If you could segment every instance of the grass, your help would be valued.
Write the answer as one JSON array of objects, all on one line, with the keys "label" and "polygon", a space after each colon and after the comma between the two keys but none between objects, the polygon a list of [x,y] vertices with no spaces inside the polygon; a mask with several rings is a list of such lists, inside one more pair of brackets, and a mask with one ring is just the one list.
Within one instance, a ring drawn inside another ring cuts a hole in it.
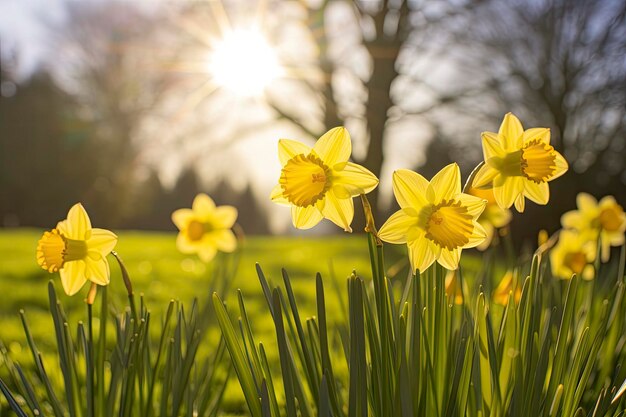
[{"label": "grass", "polygon": [[[245,240],[238,272],[230,285],[232,289],[240,289],[245,296],[248,314],[254,318],[256,339],[267,344],[269,361],[278,365],[277,349],[271,349],[275,341],[272,318],[265,307],[265,302],[255,270],[255,263],[260,263],[269,278],[280,279],[282,267],[288,266],[294,293],[298,299],[304,318],[315,314],[315,273],[323,274],[328,288],[328,322],[333,323],[345,314],[333,288],[333,281],[343,291],[346,277],[354,270],[368,272],[367,238],[363,235],[345,235],[331,238],[289,237],[250,237]],[[86,316],[84,299],[89,285],[74,297],[68,297],[62,291],[58,275],[48,274],[37,265],[34,259],[35,247],[42,231],[27,229],[0,230],[0,294],[5,294],[0,305],[1,340],[7,347],[12,357],[26,368],[34,367],[19,314],[24,309],[32,335],[50,368],[57,363],[55,339],[50,316],[47,285],[49,280],[53,279],[72,329]],[[142,294],[154,317],[163,317],[171,299],[178,300],[187,308],[197,297],[201,306],[210,307],[210,288],[213,264],[205,265],[194,256],[181,255],[175,248],[175,233],[120,232],[117,251],[124,261],[132,279],[135,293]],[[126,292],[115,260],[110,258],[112,274],[108,295],[111,302],[121,310],[127,305]],[[232,377],[224,397],[224,410],[237,413],[243,410],[244,400],[236,380]],[[238,304],[235,290],[223,295],[229,303]],[[219,337],[219,329],[215,326],[210,330],[209,339],[213,341]],[[61,376],[53,373],[51,377],[60,387],[63,382]],[[395,260],[404,259],[400,250],[394,253]],[[6,376],[6,368],[0,364],[0,376]],[[6,401],[0,395],[0,404],[6,408]],[[158,333],[159,329],[153,326],[152,331]]]},{"label": "grass", "polygon": [[[498,247],[482,257],[466,252],[457,281],[463,289],[463,304],[455,305],[445,289],[446,272],[440,267],[429,268],[423,275],[409,279],[406,256],[401,246],[379,247],[373,237],[354,235],[323,239],[297,238],[248,238],[235,271],[227,272],[237,257],[223,256],[208,266],[175,251],[173,234],[121,233],[118,249],[131,275],[139,306],[130,310],[118,266],[112,261],[112,283],[106,293],[116,315],[99,313],[88,320],[82,297],[58,296],[65,309],[55,303],[54,285],[33,260],[38,231],[17,230],[0,232],[0,291],[8,295],[0,308],[3,332],[0,338],[9,351],[0,367],[0,377],[17,385],[11,388],[30,409],[40,409],[38,392],[60,392],[72,416],[113,415],[118,399],[99,392],[109,379],[121,385],[119,415],[191,415],[196,402],[201,403],[201,415],[251,415],[255,417],[339,416],[509,416],[624,417],[626,399],[611,403],[626,375],[626,304],[624,300],[624,247],[620,259],[598,267],[595,281],[557,280],[551,276],[547,257],[510,257],[522,298],[516,303],[512,290],[507,307],[494,303],[492,294],[508,266]],[[100,321],[109,316],[107,347],[91,334],[100,334]],[[220,384],[222,362],[233,362],[229,385]],[[37,386],[42,362],[32,352],[40,351],[50,377]],[[51,400],[47,414],[64,415],[65,404]],[[23,337],[20,309],[26,310],[28,337]],[[224,401],[219,411],[212,402],[226,386]],[[228,287],[213,295],[212,290],[228,274]],[[45,285],[51,287],[52,321]],[[6,402],[0,402],[0,415],[7,409]],[[194,298],[199,298],[199,307],[192,307]]]},{"label": "grass", "polygon": [[[253,321],[249,319],[243,297],[239,303],[240,318],[234,324],[219,297],[213,296],[218,319],[251,415],[255,417],[340,416],[355,417],[420,416],[455,417],[468,416],[623,417],[626,413],[623,398],[626,356],[624,285],[624,250],[622,246],[620,261],[596,266],[596,280],[586,282],[576,277],[565,281],[552,278],[543,251],[532,257],[532,263],[520,256],[515,263],[522,292],[519,301],[514,300],[515,290],[511,289],[506,306],[497,306],[487,288],[500,275],[492,268],[500,262],[486,256],[479,270],[458,274],[463,287],[464,301],[456,306],[445,290],[446,271],[438,264],[404,282],[404,292],[395,291],[384,264],[383,249],[371,236],[370,247],[373,280],[365,279],[354,274],[348,280],[349,320],[339,325],[339,336],[344,355],[334,355],[330,340],[335,331],[326,321],[324,285],[320,277],[317,283],[318,315],[303,321],[286,273],[283,285],[272,285],[259,267],[258,274],[274,323],[279,351],[282,382],[269,369],[264,353],[265,345],[256,341]],[[335,372],[337,364],[349,364],[349,377]]]}]

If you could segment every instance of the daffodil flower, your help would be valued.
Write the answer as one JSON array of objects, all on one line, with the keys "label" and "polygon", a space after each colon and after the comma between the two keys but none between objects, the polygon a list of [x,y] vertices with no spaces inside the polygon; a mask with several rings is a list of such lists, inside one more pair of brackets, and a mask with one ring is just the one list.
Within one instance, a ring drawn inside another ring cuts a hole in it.
[{"label": "daffodil flower", "polygon": [[368,169],[349,161],[352,149],[350,135],[344,127],[338,127],[328,131],[311,148],[297,141],[282,139],[278,141],[278,153],[282,169],[279,183],[272,191],[271,198],[275,203],[290,206],[294,228],[309,229],[316,225],[325,217],[348,232],[352,232],[351,225],[354,214],[353,197],[370,192],[378,185],[378,179]]},{"label": "daffodil flower", "polygon": [[481,198],[487,201],[485,209],[478,219],[478,223],[483,227],[486,233],[486,237],[484,242],[477,246],[477,249],[483,251],[489,247],[498,229],[506,226],[512,221],[512,212],[508,209],[502,209],[496,202],[492,189],[481,189],[470,187],[468,191],[468,194]]},{"label": "daffodil flower", "polygon": [[461,181],[459,166],[454,163],[447,166],[434,176],[430,182],[420,175],[409,170],[399,170],[393,173],[393,191],[401,209],[392,215],[380,229],[379,238],[392,244],[408,244],[410,262],[413,270],[425,271],[435,260],[449,270],[457,269],[462,249],[475,247],[485,240],[486,234],[484,228],[476,221],[486,206],[486,200],[461,192]]},{"label": "daffodil flower", "polygon": [[501,208],[508,209],[514,204],[519,213],[524,211],[526,197],[540,205],[548,204],[549,196],[548,182],[563,175],[568,170],[568,164],[561,154],[550,145],[550,130],[546,128],[533,128],[524,130],[519,119],[509,112],[504,118],[498,133],[488,132],[482,132],[482,144],[485,163],[477,173],[472,184],[477,188],[484,188],[492,184],[495,200]]},{"label": "daffodil flower", "polygon": [[233,252],[237,246],[237,241],[231,229],[237,218],[238,213],[236,208],[228,205],[216,207],[215,203],[208,195],[201,193],[195,197],[191,209],[185,208],[176,210],[172,214],[172,220],[179,230],[176,243],[179,251],[186,254],[197,253],[202,261],[209,262],[214,258],[218,250],[224,252]]},{"label": "daffodil flower", "polygon": [[447,272],[445,280],[445,292],[447,297],[451,300],[457,305],[463,305],[463,294],[461,286],[457,276],[457,270],[452,270]]},{"label": "daffodil flower", "polygon": [[517,285],[515,283],[513,271],[508,270],[503,277],[494,291],[492,297],[494,302],[501,305],[506,306],[509,301],[509,297],[512,293],[513,299],[517,304],[521,298],[521,288]]},{"label": "daffodil flower", "polygon": [[87,280],[99,285],[107,285],[110,281],[110,270],[106,257],[113,249],[117,242],[117,236],[109,230],[92,228],[89,216],[82,205],[78,203],[69,210],[66,220],[60,221],[54,229],[44,232],[37,245],[36,255],[38,264],[50,273],[59,272],[64,291],[71,296],[78,292]]},{"label": "daffodil flower", "polygon": [[570,279],[575,274],[587,280],[594,278],[594,269],[592,265],[596,254],[596,247],[594,242],[586,239],[585,237],[574,231],[568,230],[562,230],[559,235],[559,239],[557,245],[550,251],[550,262],[553,276],[563,279]]},{"label": "daffodil flower", "polygon": [[626,219],[626,215],[622,206],[618,204],[613,196],[605,196],[599,202],[592,196],[586,193],[579,193],[577,196],[577,204],[578,210],[569,211],[562,216],[561,221],[563,227],[569,229],[577,230],[583,239],[595,242],[600,238],[601,248],[601,258],[603,262],[608,261],[610,253],[610,246],[620,246],[625,243]]}]

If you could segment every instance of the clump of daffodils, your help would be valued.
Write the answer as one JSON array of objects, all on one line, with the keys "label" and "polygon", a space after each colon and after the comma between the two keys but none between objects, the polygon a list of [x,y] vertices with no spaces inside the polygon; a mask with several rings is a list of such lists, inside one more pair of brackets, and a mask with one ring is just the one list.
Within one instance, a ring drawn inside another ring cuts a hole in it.
[{"label": "clump of daffodils", "polygon": [[237,240],[231,229],[236,221],[238,212],[235,207],[226,205],[222,206],[216,206],[213,200],[208,195],[200,193],[196,196],[190,209],[186,208],[178,209],[172,213],[172,220],[179,230],[176,242],[178,250],[186,254],[196,253],[202,261],[207,262],[211,261],[219,251],[228,253],[236,250]]},{"label": "clump of daffodils", "polygon": [[311,148],[297,141],[281,139],[278,144],[278,154],[282,168],[278,184],[271,193],[271,198],[275,203],[290,206],[293,224],[295,228],[306,229],[314,227],[325,217],[348,232],[352,231],[351,225],[354,214],[353,197],[371,192],[378,184],[378,179],[368,169],[349,161],[352,149],[350,135],[344,127],[338,127],[328,131]]},{"label": "clump of daffodils", "polygon": [[473,186],[477,188],[493,188],[494,197],[499,207],[507,209],[514,205],[519,212],[524,212],[526,197],[538,204],[545,205],[549,199],[549,182],[563,175],[568,170],[568,164],[561,154],[550,145],[550,130],[546,128],[533,128],[524,130],[518,118],[511,113],[506,114],[498,132],[482,132],[482,141],[484,164],[475,175]]},{"label": "clump of daffodils", "polygon": [[78,202],[69,211],[66,219],[59,222],[52,230],[44,232],[38,243],[36,253],[37,262],[42,268],[51,273],[59,272],[64,291],[69,295],[75,295],[87,281],[104,286],[110,282],[110,269],[106,257],[114,248],[117,242],[117,236],[109,230],[92,228],[90,218],[82,205]]},{"label": "clump of daffodils", "polygon": [[603,263],[609,260],[610,246],[619,246],[623,245],[625,241],[626,221],[626,215],[622,206],[618,204],[613,196],[605,196],[599,202],[592,196],[586,193],[579,193],[577,197],[577,204],[578,210],[569,211],[562,216],[561,221],[563,228],[574,230],[580,235],[580,239],[595,243],[599,241],[601,246],[601,256]]}]

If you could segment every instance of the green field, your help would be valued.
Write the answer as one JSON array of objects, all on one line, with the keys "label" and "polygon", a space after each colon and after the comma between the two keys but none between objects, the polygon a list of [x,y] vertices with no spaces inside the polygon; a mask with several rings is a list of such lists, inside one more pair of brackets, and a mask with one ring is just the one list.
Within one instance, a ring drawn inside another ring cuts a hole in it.
[{"label": "green field", "polygon": [[[328,238],[292,237],[248,237],[244,242],[237,274],[232,279],[230,290],[225,298],[234,305],[236,294],[232,289],[241,289],[259,341],[267,345],[270,358],[275,358],[275,335],[255,270],[255,263],[259,263],[269,278],[278,284],[281,280],[281,267],[287,268],[299,305],[307,317],[315,312],[315,273],[321,272],[327,287],[327,308],[330,322],[343,321],[345,313],[334,289],[344,292],[346,278],[354,270],[367,279],[371,276],[366,235],[346,235]],[[2,299],[0,306],[1,329],[0,339],[6,346],[11,356],[28,369],[33,366],[32,358],[26,346],[26,341],[18,314],[21,308],[25,311],[33,335],[51,370],[58,364],[51,318],[48,311],[48,281],[53,280],[73,329],[86,315],[84,300],[88,287],[73,297],[66,296],[62,291],[58,274],[48,274],[35,263],[35,249],[41,230],[0,230],[0,292]],[[213,269],[224,257],[206,266],[194,256],[180,254],[175,248],[175,233],[131,232],[120,232],[117,250],[129,271],[137,295],[142,294],[154,318],[162,317],[170,299],[174,299],[188,306],[197,297],[201,306],[208,306]],[[111,271],[110,298],[115,306],[122,310],[127,305],[126,294],[119,268],[110,256]],[[233,375],[225,397],[225,409],[235,412],[243,406],[239,385]],[[389,265],[403,265],[406,261],[403,246],[388,249]],[[217,324],[200,354],[209,354],[218,334]],[[6,369],[0,365],[0,376],[6,376]]]}]

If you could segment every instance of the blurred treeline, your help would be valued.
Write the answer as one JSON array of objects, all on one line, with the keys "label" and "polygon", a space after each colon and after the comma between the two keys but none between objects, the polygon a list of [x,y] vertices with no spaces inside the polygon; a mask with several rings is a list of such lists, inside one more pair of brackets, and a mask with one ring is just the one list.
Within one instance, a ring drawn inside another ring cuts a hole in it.
[{"label": "blurred treeline", "polygon": [[[382,178],[401,167],[412,168],[429,177],[447,163],[457,161],[466,176],[481,158],[480,131],[496,131],[505,112],[513,111],[527,127],[551,127],[553,145],[570,161],[570,171],[552,185],[549,207],[527,204],[527,212],[513,220],[514,236],[533,240],[540,228],[556,230],[561,213],[574,207],[576,193],[586,191],[600,197],[610,193],[626,206],[626,2],[610,0],[576,0],[338,1],[268,2],[265,27],[285,66],[313,76],[279,81],[265,94],[263,106],[270,123],[286,123],[302,132],[300,138],[320,136],[326,129],[342,124],[348,127],[355,143],[354,159]],[[185,2],[147,14],[125,2],[68,2],[68,24],[58,29],[59,59],[70,62],[59,72],[43,66],[27,80],[16,80],[3,54],[0,138],[0,221],[5,225],[46,225],[62,217],[70,202],[85,201],[103,226],[170,229],[169,212],[188,203],[199,189],[213,194],[218,202],[238,205],[241,221],[248,233],[266,233],[269,214],[260,208],[250,187],[236,191],[218,178],[207,183],[205,172],[194,172],[202,160],[197,147],[189,147],[198,131],[209,137],[230,109],[218,92],[204,97],[194,93],[190,81],[207,76],[177,69],[171,62],[184,62],[202,50],[202,31],[219,36],[218,3],[226,14],[243,13],[239,2]],[[188,149],[190,162],[173,187],[163,187],[157,165],[144,163],[140,150],[169,143],[163,152]],[[210,108],[214,120],[196,120],[170,135],[173,140],[150,145],[145,138],[165,135],[170,115],[191,105],[191,113]],[[391,198],[378,202],[378,192],[370,197],[378,207],[381,221],[395,207]],[[240,130],[234,129],[233,137],[256,128],[254,117],[247,117]],[[164,71],[144,70],[150,60],[171,63]],[[220,143],[207,151],[216,157],[222,149]]]},{"label": "blurred treeline", "polygon": [[[265,215],[258,205],[249,186],[242,192],[234,190],[230,184],[222,181],[211,187],[203,187],[193,167],[182,171],[173,187],[165,188],[155,171],[150,171],[142,181],[133,180],[134,163],[123,156],[134,153],[130,143],[112,147],[113,139],[101,136],[99,128],[81,116],[80,108],[74,97],[58,87],[46,72],[39,72],[17,86],[14,95],[0,98],[0,124],[2,131],[0,138],[0,216],[5,226],[30,226],[51,227],[66,215],[69,202],[83,201],[87,204],[93,216],[99,220],[99,224],[125,228],[155,230],[174,230],[169,216],[176,209],[189,206],[198,192],[208,192],[218,204],[234,204],[240,212],[239,223],[249,233],[260,234],[268,232]],[[4,90],[13,88],[3,70]]]}]

